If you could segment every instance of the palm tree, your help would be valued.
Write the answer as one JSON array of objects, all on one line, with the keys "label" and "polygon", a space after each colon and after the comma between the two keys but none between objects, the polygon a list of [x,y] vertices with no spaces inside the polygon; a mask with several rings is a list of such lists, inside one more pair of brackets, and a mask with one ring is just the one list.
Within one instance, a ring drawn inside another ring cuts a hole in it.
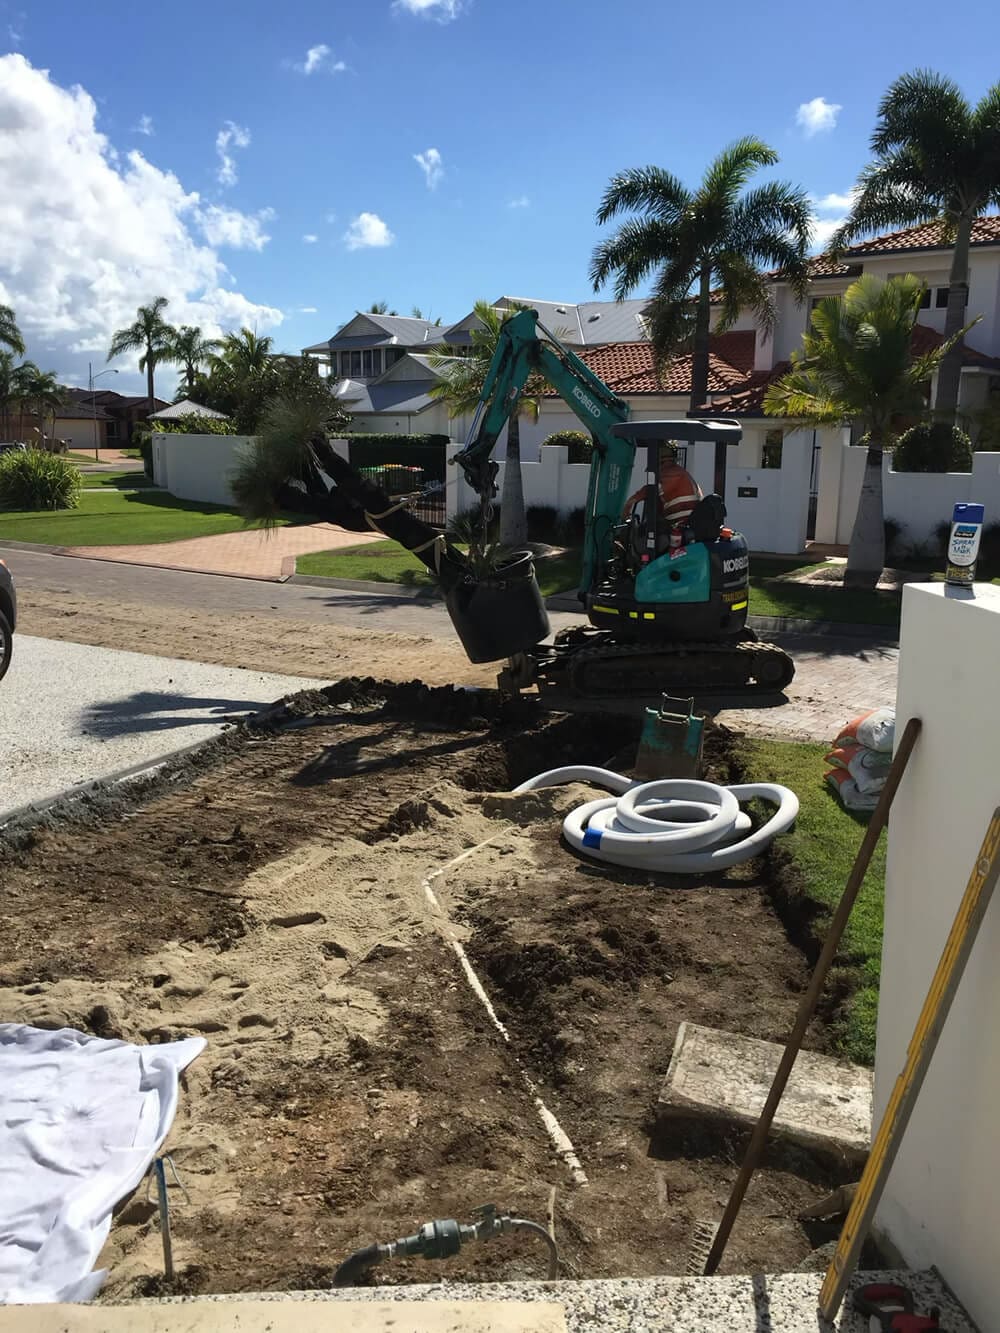
[{"label": "palm tree", "polygon": [[54,430],[55,412],[64,401],[64,393],[57,380],[54,372],[45,372],[32,362],[24,362],[16,370],[18,393],[21,401],[33,411],[39,422],[40,445],[44,448],[46,417],[52,413]]},{"label": "palm tree", "polygon": [[16,322],[15,313],[11,307],[0,304],[0,344],[4,345],[12,352],[22,356],[25,352],[25,344]]},{"label": "palm tree", "polygon": [[13,353],[9,351],[0,351],[0,425],[3,440],[9,440],[10,436],[9,421],[11,404],[16,400],[18,391],[17,370]]},{"label": "palm tree", "polygon": [[249,328],[244,327],[237,333],[228,333],[220,340],[217,350],[209,355],[208,360],[212,373],[228,374],[238,381],[245,381],[261,375],[266,371],[273,356],[273,339],[268,336],[261,337]]},{"label": "palm tree", "polygon": [[611,179],[596,214],[600,225],[625,212],[634,214],[593,251],[590,274],[596,292],[614,274],[614,296],[621,301],[652,273],[656,273],[648,316],[655,358],[659,364],[686,347],[693,346],[691,411],[701,408],[707,398],[712,283],[722,287],[718,332],[731,328],[742,309],[752,309],[766,338],[774,328],[776,315],[768,277],[759,270],[760,265],[779,268],[800,300],[805,296],[811,212],[806,193],[786,182],[772,182],[742,193],[754,170],[776,164],[779,156],[758,138],[744,137],[725,149],[709,166],[698,189],[691,192],[677,177],[658,167],[631,168]]},{"label": "palm tree", "polygon": [[169,353],[177,331],[163,319],[162,314],[168,303],[167,297],[158,297],[150,305],[137,307],[137,317],[133,324],[117,331],[113,335],[107,361],[126,352],[143,349],[139,362],[139,370],[146,372],[150,415],[155,409],[154,378],[155,368],[160,361],[170,360]]},{"label": "palm tree", "polygon": [[366,313],[378,314],[396,316],[398,312],[395,310],[390,310],[388,303],[384,300],[380,300],[372,303]]},{"label": "palm tree", "polygon": [[811,425],[857,422],[865,427],[867,446],[866,466],[848,556],[844,586],[874,589],[884,566],[884,526],[882,472],[883,449],[893,436],[893,419],[925,410],[927,385],[947,350],[947,343],[920,357],[912,356],[911,341],[925,287],[913,274],[883,282],[869,273],[856,280],[842,297],[826,297],[811,314],[811,328],[804,336],[802,350],[793,354],[791,370],[767,389],[763,403],[766,415],[797,419]]},{"label": "palm tree", "polygon": [[944,335],[954,341],[939,370],[934,414],[950,426],[956,419],[962,361],[961,336],[968,296],[968,263],[973,223],[978,216],[1000,203],[1000,82],[993,85],[973,108],[953,81],[925,69],[899,77],[883,95],[870,144],[875,157],[860,175],[857,194],[847,220],[831,239],[831,251],[838,252],[860,237],[888,229],[939,220],[953,247]]},{"label": "palm tree", "polygon": [[218,351],[221,345],[219,340],[204,337],[201,328],[194,326],[180,326],[175,332],[169,352],[163,359],[181,365],[182,371],[178,396],[192,397],[201,365],[207,362],[212,355]]},{"label": "palm tree", "polygon": [[[431,351],[431,364],[442,376],[430,390],[430,395],[446,404],[449,416],[453,418],[475,412],[496,349],[504,319],[524,307],[514,306],[500,312],[487,301],[475,301],[474,309],[477,320],[471,330],[471,347],[468,354],[458,357],[446,346],[439,346]],[[500,510],[500,545],[507,548],[525,544],[527,538],[527,525],[524,502],[520,452],[519,419],[522,414],[537,421],[540,406],[536,397],[522,395],[510,412],[507,427],[506,460]]]}]

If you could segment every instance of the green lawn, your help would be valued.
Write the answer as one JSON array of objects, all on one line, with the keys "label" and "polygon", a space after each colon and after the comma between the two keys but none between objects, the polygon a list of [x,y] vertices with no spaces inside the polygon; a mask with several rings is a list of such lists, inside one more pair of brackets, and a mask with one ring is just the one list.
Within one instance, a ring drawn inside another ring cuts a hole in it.
[{"label": "green lawn", "polygon": [[108,487],[121,490],[147,488],[154,485],[153,481],[142,471],[124,471],[81,473],[82,483],[83,488]]},{"label": "green lawn", "polygon": [[[434,580],[427,569],[412,553],[393,541],[387,541],[333,551],[311,553],[297,557],[297,572],[306,575],[395,583],[416,587],[433,585]],[[539,585],[544,596],[575,589],[579,580],[579,552],[574,550],[561,555],[540,560],[535,564]]]},{"label": "green lawn", "polygon": [[[805,930],[819,945],[842,893],[868,817],[845,812],[823,782],[825,746],[744,738],[739,744],[738,759],[746,781],[777,781],[791,788],[800,799],[800,812],[794,831],[778,840],[775,855],[787,861],[784,887],[801,900],[788,905],[794,918],[800,904],[805,918],[813,914]],[[882,934],[886,839],[882,836],[845,932],[835,970],[828,984],[826,1000],[832,991],[845,996],[837,1014],[837,1040],[844,1055],[853,1060],[871,1064],[874,1056]]]},{"label": "green lawn", "polygon": [[109,488],[103,491],[81,494],[79,507],[73,510],[20,512],[0,510],[0,539],[59,545],[102,545],[155,543],[239,531],[248,526],[239,514],[226,508],[178,499],[162,491],[127,493]]},{"label": "green lawn", "polygon": [[[775,582],[775,574],[794,570],[796,563],[762,558],[752,561],[750,613],[898,627],[900,598],[897,593],[876,593]],[[429,585],[433,580],[419,560],[396,542],[387,542],[299,556],[297,570],[301,574],[405,584],[410,586]],[[536,567],[540,586],[545,597],[576,590],[579,580],[579,552],[573,549],[560,556],[537,561]]]}]

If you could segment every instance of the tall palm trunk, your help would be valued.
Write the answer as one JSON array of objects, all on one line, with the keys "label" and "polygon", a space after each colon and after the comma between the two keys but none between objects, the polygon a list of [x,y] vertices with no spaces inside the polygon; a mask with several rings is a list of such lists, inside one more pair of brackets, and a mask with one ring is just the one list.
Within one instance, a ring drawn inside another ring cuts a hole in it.
[{"label": "tall palm trunk", "polygon": [[[949,291],[944,330],[944,338],[953,337],[961,330],[965,322],[968,286],[968,268],[973,218],[969,216],[961,219],[957,224],[949,279]],[[950,425],[955,423],[958,407],[962,361],[962,343],[960,339],[943,357],[939,367],[934,411],[936,419]]]},{"label": "tall palm trunk", "polygon": [[883,441],[873,436],[869,442],[857,513],[850,542],[843,587],[874,589],[882,572],[885,558],[883,484]]},{"label": "tall palm trunk", "polygon": [[147,367],[146,365],[147,377],[148,401],[149,403],[148,414],[152,414],[155,410],[154,381],[154,366],[151,352],[147,351]]},{"label": "tall palm trunk", "polygon": [[527,540],[527,527],[524,501],[520,451],[519,418],[519,403],[515,405],[508,419],[505,469],[501,497],[499,542],[503,547],[515,547],[524,545]]},{"label": "tall palm trunk", "polygon": [[702,265],[700,274],[693,348],[690,409],[693,413],[704,404],[708,395],[709,361],[709,347],[711,312],[711,265]]}]

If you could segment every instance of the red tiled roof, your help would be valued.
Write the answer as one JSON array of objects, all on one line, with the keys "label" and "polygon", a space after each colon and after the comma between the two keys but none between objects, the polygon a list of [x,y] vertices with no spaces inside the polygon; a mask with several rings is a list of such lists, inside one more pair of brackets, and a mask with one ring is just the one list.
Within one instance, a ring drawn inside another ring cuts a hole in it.
[{"label": "red tiled roof", "polygon": [[[846,250],[845,255],[852,256],[941,248],[950,248],[950,243],[943,238],[943,224],[939,222],[930,222],[913,227],[875,237],[870,240],[857,243]],[[1000,245],[1000,215],[987,215],[973,220],[971,244],[977,246]]]},{"label": "red tiled roof", "polygon": [[[919,356],[935,349],[944,341],[943,334],[918,322],[914,328],[911,344],[911,349],[914,355]],[[990,356],[963,344],[962,351],[963,365],[980,366],[988,369],[1000,371],[1000,358]]]},{"label": "red tiled roof", "polygon": [[[763,416],[763,399],[767,386],[790,370],[790,362],[782,361],[766,372],[751,372],[746,377],[743,385],[725,396],[703,405],[698,410],[699,414],[726,417]],[[944,340],[943,335],[927,325],[916,323],[911,341],[911,350],[914,356],[920,356],[939,347]],[[992,357],[967,346],[962,347],[962,360],[964,365],[981,367],[1000,372],[1000,358]]]},{"label": "red tiled roof", "polygon": [[[671,359],[659,376],[654,367],[650,342],[629,343],[610,343],[583,350],[579,353],[591,370],[616,392],[623,395],[648,394],[688,395],[691,391],[692,354],[688,353]],[[712,336],[710,342],[709,377],[709,393],[725,393],[742,384],[752,369],[754,358],[755,335],[753,329]],[[555,396],[553,391],[545,396]]]}]

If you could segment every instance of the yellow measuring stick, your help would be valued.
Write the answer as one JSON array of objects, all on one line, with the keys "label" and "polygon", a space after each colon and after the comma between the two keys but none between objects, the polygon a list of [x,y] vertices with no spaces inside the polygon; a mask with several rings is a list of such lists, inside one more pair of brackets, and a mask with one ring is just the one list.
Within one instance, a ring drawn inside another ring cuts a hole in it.
[{"label": "yellow measuring stick", "polygon": [[879,1202],[982,921],[1000,874],[1000,807],[992,817],[908,1047],[905,1065],[896,1081],[819,1296],[819,1311],[824,1318],[834,1320]]}]

